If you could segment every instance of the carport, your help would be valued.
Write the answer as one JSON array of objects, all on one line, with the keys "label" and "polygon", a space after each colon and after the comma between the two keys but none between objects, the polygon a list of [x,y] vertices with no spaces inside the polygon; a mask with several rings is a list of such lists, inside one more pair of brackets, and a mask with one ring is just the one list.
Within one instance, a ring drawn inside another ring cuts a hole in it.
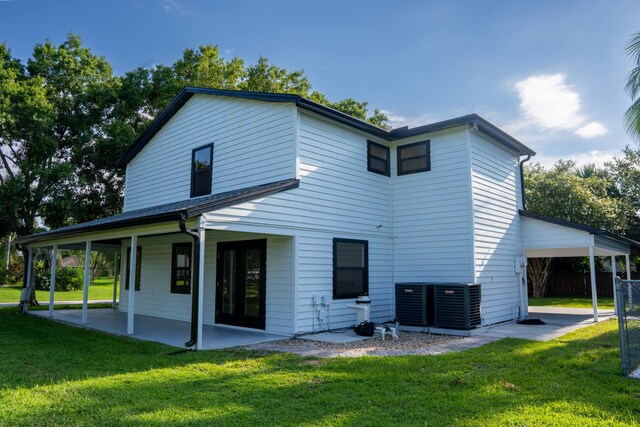
[{"label": "carport", "polygon": [[612,288],[616,275],[616,256],[625,256],[625,260],[627,279],[630,279],[630,247],[640,247],[640,243],[600,229],[544,216],[521,210],[524,251],[527,258],[589,257],[590,263],[590,276],[594,322],[598,322],[597,294],[596,287],[595,256],[605,256],[611,258],[612,272]]}]

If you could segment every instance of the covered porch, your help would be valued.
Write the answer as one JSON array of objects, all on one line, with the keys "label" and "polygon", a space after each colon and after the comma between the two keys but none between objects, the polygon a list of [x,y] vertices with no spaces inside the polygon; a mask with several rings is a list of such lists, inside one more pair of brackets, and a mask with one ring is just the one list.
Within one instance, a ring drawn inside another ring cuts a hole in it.
[{"label": "covered porch", "polygon": [[[34,286],[30,275],[34,249],[48,250],[51,258],[51,297],[48,312],[38,313],[64,322],[124,335],[198,349],[227,347],[256,341],[256,337],[283,337],[293,329],[293,254],[294,236],[280,230],[266,230],[262,227],[247,227],[241,230],[229,230],[227,224],[208,223],[206,213],[295,187],[298,182],[289,180],[216,195],[127,212],[110,217],[19,238],[16,242],[27,249],[27,283]],[[82,309],[69,311],[53,310],[56,282],[56,253],[63,248],[83,249],[85,253],[85,267]],[[90,284],[89,261],[92,251],[106,249],[118,252],[121,260],[119,293],[114,279],[113,308],[103,311],[88,308],[88,292]],[[21,300],[23,311],[28,312],[30,289],[25,287]],[[246,326],[246,328],[231,327],[226,325]],[[217,338],[223,340],[217,344],[213,342]],[[239,335],[236,341],[230,335]],[[266,311],[267,306],[277,308]],[[266,264],[267,251],[270,262]]]},{"label": "covered porch", "polygon": [[618,274],[616,267],[617,257],[624,257],[625,267],[627,279],[630,279],[630,257],[631,247],[640,247],[640,243],[606,231],[583,225],[544,216],[525,211],[520,211],[523,228],[523,240],[525,256],[529,258],[589,257],[592,304],[592,322],[598,322],[599,316],[596,283],[596,269],[595,256],[610,258],[612,271],[611,285],[614,289],[614,279]]},{"label": "covered porch", "polygon": [[[90,309],[90,315],[85,323],[82,319],[82,310],[72,309],[56,310],[54,320],[74,326],[87,328],[115,335],[128,336],[137,339],[158,342],[183,349],[185,342],[189,335],[191,326],[189,322],[138,314],[134,314],[135,330],[133,334],[128,334],[127,327],[128,318],[127,313],[114,309],[105,308],[103,309]],[[289,338],[288,336],[243,328],[217,325],[203,325],[201,349],[208,350],[250,345]],[[29,312],[35,316],[49,318],[48,311],[38,311]]]}]

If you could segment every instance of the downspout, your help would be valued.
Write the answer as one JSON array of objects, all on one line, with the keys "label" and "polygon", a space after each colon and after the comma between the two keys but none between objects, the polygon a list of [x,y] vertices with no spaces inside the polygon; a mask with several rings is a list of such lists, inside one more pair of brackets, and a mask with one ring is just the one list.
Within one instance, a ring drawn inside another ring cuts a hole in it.
[{"label": "downspout", "polygon": [[[526,292],[526,284],[527,280],[526,263],[523,268],[522,264],[517,257],[515,262],[520,264],[520,273],[517,273],[519,301],[518,299],[518,312],[517,321],[522,320],[523,316],[523,292],[527,293]],[[524,176],[523,166],[525,162],[529,161],[531,158],[531,154],[527,154],[527,157],[523,159],[519,162],[520,176],[520,180],[522,203],[522,210],[527,211],[526,202]],[[525,256],[524,243],[523,244],[523,256]],[[525,286],[524,291],[523,291],[522,287]],[[524,268],[524,272],[522,269]]]},{"label": "downspout", "polygon": [[179,227],[181,231],[191,236],[194,240],[194,248],[192,268],[192,284],[191,289],[192,293],[191,324],[191,339],[185,343],[185,347],[193,347],[197,342],[199,290],[199,275],[200,253],[200,237],[198,233],[187,229],[185,223],[188,218],[187,214],[183,212],[179,221]]},{"label": "downspout", "polygon": [[527,157],[522,160],[519,162],[520,176],[521,195],[522,197],[522,210],[526,211],[527,209],[526,205],[525,188],[524,179],[523,164],[531,159],[531,154],[527,154]]}]

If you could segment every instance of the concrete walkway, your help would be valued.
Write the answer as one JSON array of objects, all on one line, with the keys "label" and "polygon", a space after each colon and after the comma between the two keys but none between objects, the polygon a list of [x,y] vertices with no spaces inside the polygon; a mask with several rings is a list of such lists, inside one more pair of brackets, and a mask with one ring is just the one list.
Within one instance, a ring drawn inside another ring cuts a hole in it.
[{"label": "concrete walkway", "polygon": [[[302,356],[325,357],[357,357],[365,355],[382,356],[427,355],[435,355],[453,352],[457,352],[478,347],[503,338],[518,338],[541,341],[547,341],[577,330],[594,324],[592,309],[582,309],[547,307],[529,307],[529,318],[543,320],[545,325],[527,325],[511,322],[487,328],[485,332],[477,335],[420,345],[402,340],[388,342],[389,346],[380,345],[373,339],[366,341],[361,341],[362,345],[354,346],[342,345],[345,340],[319,343],[306,343],[300,339],[293,342],[271,342],[252,345],[247,348],[265,351],[290,352]],[[613,310],[599,310],[599,321],[606,321],[614,316]],[[314,335],[306,335],[306,339],[313,340]]]},{"label": "concrete walkway", "polygon": [[[531,306],[529,309],[529,319],[539,319],[545,322],[545,325],[529,325],[519,324],[512,322],[488,328],[487,332],[483,335],[501,338],[518,338],[542,341],[547,341],[564,335],[571,332],[594,324],[592,309],[553,307],[537,307]],[[608,320],[614,317],[614,310],[599,310],[599,322]]]}]

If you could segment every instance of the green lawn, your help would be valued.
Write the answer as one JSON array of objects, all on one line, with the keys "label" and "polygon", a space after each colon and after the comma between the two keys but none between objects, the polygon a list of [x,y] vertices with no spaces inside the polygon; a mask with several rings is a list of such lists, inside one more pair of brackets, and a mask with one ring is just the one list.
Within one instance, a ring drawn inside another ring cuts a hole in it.
[{"label": "green lawn", "polygon": [[[544,297],[542,298],[529,298],[529,306],[547,306],[558,307],[581,308],[593,308],[591,297]],[[601,309],[614,309],[614,302],[613,298],[598,297],[598,307]]]},{"label": "green lawn", "polygon": [[[96,278],[93,283],[89,286],[89,300],[111,300],[113,296],[113,278]],[[21,292],[21,286],[0,286],[0,302],[14,302],[19,303]],[[83,297],[83,290],[75,291],[55,291],[55,301],[81,301]],[[36,291],[36,297],[39,302],[49,302],[49,291]]]},{"label": "green lawn", "polygon": [[226,425],[423,425],[462,426],[493,425],[638,426],[640,418],[640,382],[621,376],[615,321],[603,322],[550,342],[506,339],[464,352],[437,356],[338,358],[324,360],[284,354],[265,354],[234,349],[169,355],[176,349],[159,344],[106,335],[16,313],[14,309],[0,310],[0,415],[1,425]]}]

